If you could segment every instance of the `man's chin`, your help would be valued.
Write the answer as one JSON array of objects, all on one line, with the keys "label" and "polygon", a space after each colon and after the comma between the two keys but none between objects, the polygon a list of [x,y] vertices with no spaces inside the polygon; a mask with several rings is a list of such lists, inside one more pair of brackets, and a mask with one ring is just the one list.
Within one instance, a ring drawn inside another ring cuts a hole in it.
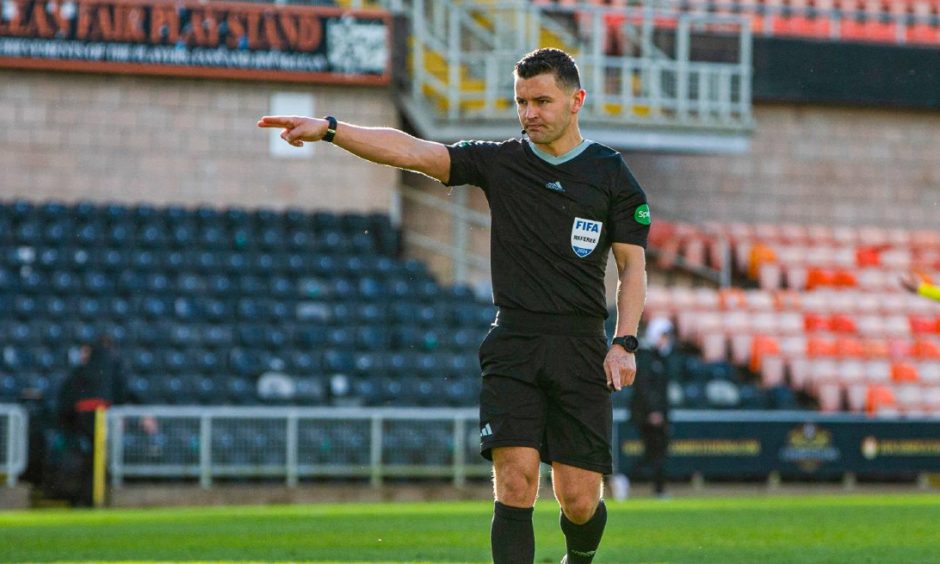
[{"label": "man's chin", "polygon": [[543,132],[539,131],[533,132],[527,132],[528,137],[533,143],[540,144],[545,143],[546,137]]}]

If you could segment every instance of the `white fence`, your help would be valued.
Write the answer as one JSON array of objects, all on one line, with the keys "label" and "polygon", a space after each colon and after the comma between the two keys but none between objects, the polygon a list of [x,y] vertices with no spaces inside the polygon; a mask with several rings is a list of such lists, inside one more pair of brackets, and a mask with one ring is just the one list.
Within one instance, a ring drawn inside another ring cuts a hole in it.
[{"label": "white fence", "polygon": [[[304,478],[338,477],[367,479],[374,485],[380,485],[385,478],[448,478],[459,487],[470,477],[487,477],[491,467],[479,454],[478,410],[474,408],[425,408],[421,409],[345,408],[121,406],[109,410],[109,463],[112,485],[119,485],[127,478],[197,478],[203,487],[210,487],[215,479],[280,478],[291,488]],[[621,421],[625,414],[618,412],[614,418]]]},{"label": "white fence", "polygon": [[28,417],[24,409],[16,404],[0,404],[0,466],[5,474],[7,486],[16,486],[17,478],[26,468],[27,463]]},{"label": "white fence", "polygon": [[377,486],[385,477],[445,477],[460,485],[470,476],[486,476],[490,467],[478,454],[478,415],[476,409],[393,409],[261,407],[257,408],[213,407],[127,406],[115,408],[109,411],[110,469],[113,485],[120,485],[126,477],[197,478],[204,487],[209,487],[215,479],[272,477],[283,478],[288,486],[294,486],[302,478],[333,477],[366,477]]}]

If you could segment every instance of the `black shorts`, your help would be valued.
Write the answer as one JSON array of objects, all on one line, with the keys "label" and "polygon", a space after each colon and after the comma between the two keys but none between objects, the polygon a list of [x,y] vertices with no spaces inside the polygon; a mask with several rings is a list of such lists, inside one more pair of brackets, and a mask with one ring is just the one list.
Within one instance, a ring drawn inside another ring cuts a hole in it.
[{"label": "black shorts", "polygon": [[[536,325],[514,323],[518,316],[505,316],[502,309],[498,320],[480,347],[480,359],[483,375],[480,405],[481,455],[491,461],[491,449],[496,447],[523,446],[537,449],[544,463],[558,462],[604,474],[612,473],[612,401],[603,366],[608,347],[602,320],[590,319],[590,323],[552,323],[550,319]],[[528,320],[531,314],[524,314],[523,319]]]}]

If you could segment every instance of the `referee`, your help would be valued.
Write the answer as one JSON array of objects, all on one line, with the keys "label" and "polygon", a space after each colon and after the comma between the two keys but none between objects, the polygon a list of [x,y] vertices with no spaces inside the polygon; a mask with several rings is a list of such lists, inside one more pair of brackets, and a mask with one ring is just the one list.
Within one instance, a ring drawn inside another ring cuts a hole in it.
[{"label": "referee", "polygon": [[[552,466],[553,489],[561,508],[560,524],[568,545],[562,563],[592,562],[608,518],[602,497],[602,476],[612,473],[612,392],[632,384],[635,374],[636,333],[646,294],[645,253],[650,217],[645,194],[617,151],[581,137],[577,119],[585,100],[577,66],[568,53],[555,49],[539,49],[524,56],[515,66],[514,87],[518,115],[525,137],[498,142],[464,141],[449,146],[413,137],[396,129],[360,127],[328,117],[266,116],[257,125],[282,129],[281,138],[295,146],[319,140],[331,142],[364,159],[426,174],[448,186],[471,184],[483,189],[491,210],[491,270],[497,318],[479,350],[483,379],[480,401],[481,454],[493,463],[495,502],[491,531],[492,556],[495,564],[534,562],[533,508],[538,494],[540,460]],[[611,247],[619,270],[616,336],[608,349],[603,326],[607,315],[604,280],[607,258]]]}]

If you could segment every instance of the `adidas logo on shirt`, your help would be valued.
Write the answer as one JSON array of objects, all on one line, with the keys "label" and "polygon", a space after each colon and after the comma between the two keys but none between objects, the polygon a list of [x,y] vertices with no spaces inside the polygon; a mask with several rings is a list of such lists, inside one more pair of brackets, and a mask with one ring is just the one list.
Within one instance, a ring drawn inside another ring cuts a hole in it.
[{"label": "adidas logo on shirt", "polygon": [[554,181],[552,182],[548,182],[545,184],[545,188],[557,192],[566,192],[560,181]]}]

